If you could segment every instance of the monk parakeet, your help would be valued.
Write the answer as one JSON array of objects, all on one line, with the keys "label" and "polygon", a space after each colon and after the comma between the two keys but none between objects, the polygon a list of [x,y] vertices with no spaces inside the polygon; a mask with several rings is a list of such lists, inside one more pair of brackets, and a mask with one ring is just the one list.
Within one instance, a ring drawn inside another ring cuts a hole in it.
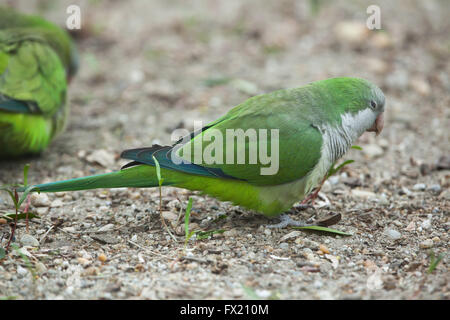
[{"label": "monk parakeet", "polygon": [[375,131],[378,135],[383,127],[383,115],[386,99],[378,87],[363,79],[342,77],[319,81],[297,88],[280,90],[250,98],[232,109],[224,116],[195,131],[172,146],[158,146],[127,150],[121,153],[122,158],[132,160],[119,171],[58,182],[36,185],[34,189],[43,192],[54,192],[104,188],[131,187],[157,187],[159,183],[155,166],[159,163],[162,185],[200,191],[224,201],[230,201],[237,205],[257,211],[269,217],[278,215],[290,209],[294,203],[305,198],[322,180],[334,162],[342,157],[356,139],[366,131]]},{"label": "monk parakeet", "polygon": [[77,53],[75,47],[66,31],[40,17],[24,15],[7,8],[0,8],[0,158],[16,157],[26,154],[38,153],[45,149],[54,136],[64,128],[68,113],[68,107],[66,101],[67,80],[76,72],[78,64]]}]

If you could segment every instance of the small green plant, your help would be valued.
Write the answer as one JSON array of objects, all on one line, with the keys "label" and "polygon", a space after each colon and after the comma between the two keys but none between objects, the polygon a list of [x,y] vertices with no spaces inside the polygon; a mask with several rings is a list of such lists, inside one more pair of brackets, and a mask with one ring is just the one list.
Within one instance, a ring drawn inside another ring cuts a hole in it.
[{"label": "small green plant", "polygon": [[[160,201],[159,205],[160,215],[162,212],[162,187],[163,179],[161,176],[161,171],[159,163],[157,159],[153,156],[152,157],[155,163],[156,172],[159,186],[159,197]],[[161,217],[162,219],[162,214]]]},{"label": "small green plant", "polygon": [[[26,219],[27,223],[27,233],[28,231],[28,218],[39,218],[36,214],[28,212],[29,206],[29,203],[23,211],[19,210],[23,202],[28,198],[28,194],[35,189],[33,186],[28,187],[28,178],[29,164],[25,164],[23,171],[23,184],[18,184],[4,185],[0,186],[0,190],[6,191],[9,195],[14,205],[15,209],[15,213],[8,213],[2,216],[8,220],[14,220],[14,224],[11,233],[11,235],[6,248],[4,250],[6,253],[9,249],[12,240],[14,236],[18,220]],[[21,188],[25,190],[19,198],[16,188]],[[3,252],[0,249],[0,258]]]},{"label": "small green plant", "polygon": [[11,246],[15,252],[17,252],[24,261],[27,268],[30,272],[32,276],[33,281],[35,281],[37,277],[37,275],[36,271],[28,257],[21,251],[19,247],[18,247],[14,244],[11,245]]},{"label": "small green plant", "polygon": [[[355,162],[356,161],[351,159],[345,161],[339,165],[337,167],[335,163],[333,163],[333,164],[329,170],[327,176],[327,177],[325,180],[327,179],[338,172],[346,166],[351,163]],[[362,150],[362,149],[360,146],[354,145],[350,147],[353,149]]]},{"label": "small green plant", "polygon": [[189,223],[190,215],[192,207],[192,203],[193,201],[191,197],[190,197],[186,208],[184,224],[185,228],[185,249],[187,246],[187,244],[190,238],[194,235],[196,231],[193,231],[189,232]]},{"label": "small green plant", "polygon": [[218,230],[200,231],[196,231],[196,238],[199,240],[207,239],[208,238],[214,234],[220,234],[225,232],[225,230],[223,229],[218,229]]},{"label": "small green plant", "polygon": [[434,251],[431,251],[430,254],[430,265],[427,272],[430,274],[434,271],[443,258],[444,256],[444,254],[442,253],[436,258]]},{"label": "small green plant", "polygon": [[205,231],[195,230],[189,231],[189,225],[190,215],[192,207],[192,199],[190,196],[186,209],[184,225],[185,227],[185,249],[186,247],[188,242],[191,237],[195,234],[197,240],[203,240],[208,238],[214,234],[219,234],[225,232],[225,230],[223,229]]}]

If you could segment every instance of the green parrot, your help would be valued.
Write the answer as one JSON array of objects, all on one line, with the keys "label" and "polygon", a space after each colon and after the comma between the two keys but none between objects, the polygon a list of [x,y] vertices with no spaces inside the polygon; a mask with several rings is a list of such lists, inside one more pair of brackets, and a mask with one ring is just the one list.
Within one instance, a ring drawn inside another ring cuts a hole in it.
[{"label": "green parrot", "polygon": [[24,15],[7,8],[0,8],[0,159],[38,153],[45,149],[55,135],[63,130],[68,116],[68,107],[66,101],[67,84],[78,68],[78,55],[75,47],[66,31],[40,17]]},{"label": "green parrot", "polygon": [[[252,97],[232,109],[224,116],[193,132],[171,146],[156,146],[127,150],[121,153],[122,158],[132,160],[119,171],[57,182],[36,185],[33,190],[41,192],[54,192],[106,188],[131,187],[157,187],[159,183],[155,166],[159,163],[162,185],[200,191],[224,201],[230,201],[237,205],[257,211],[269,217],[277,216],[290,209],[294,203],[303,199],[321,182],[334,162],[343,156],[356,139],[366,131],[373,131],[379,134],[383,127],[383,117],[385,97],[378,87],[363,79],[344,77],[313,82],[302,87],[277,91]],[[261,158],[251,157],[251,152],[257,149]],[[270,149],[270,157],[264,151]]]}]

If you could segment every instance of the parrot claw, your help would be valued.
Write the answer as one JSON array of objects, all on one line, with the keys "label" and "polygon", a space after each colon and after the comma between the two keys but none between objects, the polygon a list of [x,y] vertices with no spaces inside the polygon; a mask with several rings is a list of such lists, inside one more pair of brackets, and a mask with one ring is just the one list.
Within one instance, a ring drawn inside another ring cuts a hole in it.
[{"label": "parrot claw", "polygon": [[265,226],[268,228],[281,228],[279,229],[285,228],[289,226],[300,227],[308,226],[312,226],[313,224],[303,222],[292,219],[289,215],[285,214],[281,214],[279,217],[281,221],[280,222],[276,224],[270,224]]}]

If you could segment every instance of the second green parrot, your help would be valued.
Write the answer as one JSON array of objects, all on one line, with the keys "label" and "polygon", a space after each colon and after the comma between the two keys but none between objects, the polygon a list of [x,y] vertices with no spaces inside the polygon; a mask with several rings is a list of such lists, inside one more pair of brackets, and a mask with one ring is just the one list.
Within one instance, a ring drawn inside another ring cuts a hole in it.
[{"label": "second green parrot", "polygon": [[192,133],[172,146],[153,145],[152,147],[126,150],[120,156],[133,161],[115,172],[51,183],[36,185],[33,189],[40,192],[54,192],[106,188],[131,187],[157,187],[159,183],[155,166],[159,163],[162,185],[201,191],[206,194],[262,213],[267,216],[276,216],[290,209],[294,203],[303,199],[320,183],[334,162],[342,157],[356,139],[366,131],[382,132],[383,124],[383,114],[385,106],[385,97],[378,87],[363,79],[343,77],[319,81],[297,88],[281,90],[253,97],[232,109],[224,116]]},{"label": "second green parrot", "polygon": [[67,82],[76,72],[78,65],[78,59],[75,47],[66,31],[40,17],[24,15],[7,8],[0,8],[0,159],[38,153],[45,149],[55,135],[64,129],[68,113],[68,107],[66,101]]}]

